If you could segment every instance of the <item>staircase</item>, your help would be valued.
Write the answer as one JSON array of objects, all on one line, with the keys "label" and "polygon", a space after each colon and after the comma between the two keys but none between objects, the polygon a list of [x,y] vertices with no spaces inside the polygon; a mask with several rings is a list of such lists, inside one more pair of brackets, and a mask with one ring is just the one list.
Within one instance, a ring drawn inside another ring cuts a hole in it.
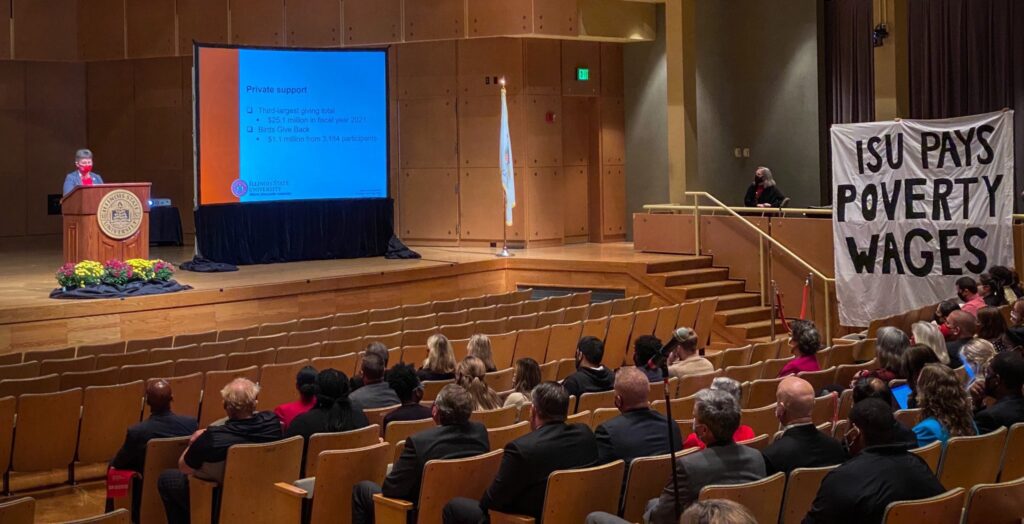
[{"label": "staircase", "polygon": [[[712,256],[694,256],[672,260],[647,263],[646,268],[649,279],[661,285],[665,294],[677,302],[710,297],[719,297],[714,320],[714,339],[732,343],[744,343],[748,340],[759,341],[768,339],[771,331],[770,307],[761,306],[760,294],[745,291],[745,280],[729,279],[729,268],[714,266]],[[783,333],[781,321],[775,319],[776,333]]]}]

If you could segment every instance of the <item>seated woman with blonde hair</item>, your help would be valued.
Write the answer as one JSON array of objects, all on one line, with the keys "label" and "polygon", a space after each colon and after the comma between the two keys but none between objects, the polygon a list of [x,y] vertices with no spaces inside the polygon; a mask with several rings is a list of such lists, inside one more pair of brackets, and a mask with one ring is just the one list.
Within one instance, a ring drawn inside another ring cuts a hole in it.
[{"label": "seated woman with blonde hair", "polygon": [[532,358],[527,357],[518,359],[515,364],[513,376],[513,390],[504,401],[503,407],[513,406],[520,407],[524,404],[532,401],[532,391],[541,381],[541,373],[539,364]]},{"label": "seated woman with blonde hair", "polygon": [[484,334],[474,334],[467,343],[468,356],[478,357],[483,362],[488,373],[497,371],[493,358],[491,344],[489,337]]},{"label": "seated woman with blonde hair", "polygon": [[945,339],[935,323],[919,321],[912,324],[912,343],[924,345],[930,348],[941,363],[951,367],[959,367],[960,362],[951,362]]},{"label": "seated woman with blonde hair", "polygon": [[476,357],[468,356],[456,366],[455,383],[464,388],[470,395],[474,403],[474,410],[492,410],[502,407],[502,402],[498,394],[486,384],[485,379],[486,371],[482,360]]},{"label": "seated woman with blonde hair", "polygon": [[427,342],[428,350],[428,355],[421,368],[417,373],[418,378],[422,381],[430,381],[451,380],[455,378],[455,362],[454,351],[447,337],[441,334],[435,334],[430,336]]}]

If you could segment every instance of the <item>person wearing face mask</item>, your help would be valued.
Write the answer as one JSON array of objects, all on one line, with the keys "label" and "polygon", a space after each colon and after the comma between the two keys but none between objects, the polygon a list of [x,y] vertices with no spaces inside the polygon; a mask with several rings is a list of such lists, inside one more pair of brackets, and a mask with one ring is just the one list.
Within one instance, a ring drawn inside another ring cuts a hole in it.
[{"label": "person wearing face mask", "polygon": [[66,196],[78,186],[90,186],[104,183],[102,177],[97,173],[92,172],[93,164],[93,153],[88,149],[79,149],[75,155],[75,162],[76,170],[67,175],[63,187],[63,195]]},{"label": "person wearing face mask", "polygon": [[771,170],[766,167],[760,166],[755,171],[754,180],[747,190],[744,200],[745,207],[772,207],[776,208],[781,207],[786,199],[785,195],[778,189],[774,180]]}]

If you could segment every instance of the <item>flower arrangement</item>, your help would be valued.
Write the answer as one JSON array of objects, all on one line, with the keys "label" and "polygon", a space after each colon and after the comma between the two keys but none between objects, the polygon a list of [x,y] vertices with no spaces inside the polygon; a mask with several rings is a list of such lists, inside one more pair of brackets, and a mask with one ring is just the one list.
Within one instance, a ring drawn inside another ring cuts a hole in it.
[{"label": "flower arrangement", "polygon": [[133,279],[133,271],[132,267],[124,262],[117,260],[108,260],[104,265],[104,274],[102,280],[103,284],[114,285],[123,285]]},{"label": "flower arrangement", "polygon": [[94,261],[83,261],[76,264],[66,263],[57,271],[55,276],[59,286],[64,289],[92,286],[102,284],[121,286],[131,282],[142,281],[169,281],[173,276],[175,270],[173,265],[163,260],[129,259],[129,261],[109,260],[104,264]]}]

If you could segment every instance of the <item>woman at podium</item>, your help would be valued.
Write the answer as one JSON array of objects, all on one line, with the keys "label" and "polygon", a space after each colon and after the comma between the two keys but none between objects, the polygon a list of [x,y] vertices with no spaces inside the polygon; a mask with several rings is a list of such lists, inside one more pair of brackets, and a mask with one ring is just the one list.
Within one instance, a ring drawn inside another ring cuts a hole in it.
[{"label": "woman at podium", "polygon": [[65,196],[77,187],[83,185],[87,186],[103,184],[103,181],[99,174],[92,172],[93,162],[93,153],[88,149],[81,149],[75,152],[75,162],[76,170],[68,174],[65,179],[63,187],[63,196]]}]

